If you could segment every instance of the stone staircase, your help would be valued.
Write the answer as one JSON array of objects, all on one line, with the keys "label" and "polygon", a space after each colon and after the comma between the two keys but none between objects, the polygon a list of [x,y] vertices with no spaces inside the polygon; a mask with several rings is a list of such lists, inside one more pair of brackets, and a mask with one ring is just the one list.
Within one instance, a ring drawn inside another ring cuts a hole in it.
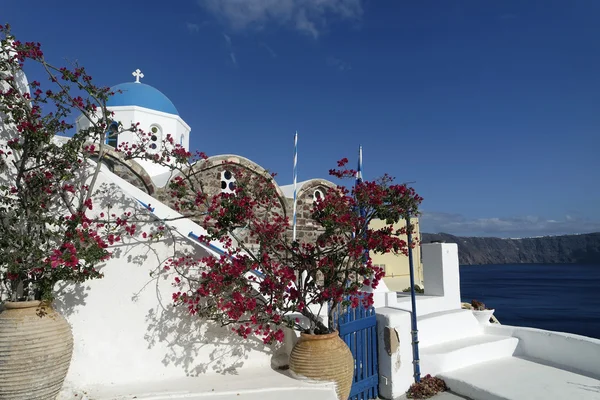
[{"label": "stone staircase", "polygon": [[436,375],[482,363],[513,356],[520,339],[513,337],[485,334],[482,327],[475,318],[470,310],[459,309],[425,315],[418,318],[420,361],[421,373],[422,377],[427,374]]}]

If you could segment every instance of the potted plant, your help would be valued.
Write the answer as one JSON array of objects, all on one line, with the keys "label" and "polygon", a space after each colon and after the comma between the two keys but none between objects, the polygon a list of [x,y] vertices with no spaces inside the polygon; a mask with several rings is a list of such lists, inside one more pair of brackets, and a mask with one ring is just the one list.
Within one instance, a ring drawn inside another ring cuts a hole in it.
[{"label": "potted plant", "polygon": [[412,384],[406,394],[407,399],[427,399],[432,397],[441,392],[447,391],[448,388],[444,380],[438,377],[433,377],[429,374],[425,375],[427,376],[422,377],[418,383]]},{"label": "potted plant", "polygon": [[[415,285],[415,292],[420,294],[424,294],[424,288],[420,287],[419,285]],[[404,289],[401,291],[405,293],[411,291],[411,287],[408,287]]]},{"label": "potted plant", "polygon": [[495,310],[486,308],[485,304],[477,300],[473,299],[471,302],[471,308],[474,315],[476,317],[480,324],[489,324],[491,318]]},{"label": "potted plant", "polygon": [[[409,244],[400,238],[406,233],[406,228],[394,229],[393,224],[407,215],[417,215],[420,198],[411,187],[394,184],[389,175],[374,181],[358,182],[351,191],[342,186],[332,188],[310,206],[316,233],[314,240],[293,240],[289,215],[286,214],[285,201],[277,191],[272,176],[237,165],[224,165],[236,178],[235,192],[209,196],[201,183],[195,180],[194,167],[201,168],[203,160],[194,157],[167,137],[172,150],[166,150],[152,160],[174,169],[174,176],[170,184],[171,206],[181,212],[196,212],[198,222],[206,228],[206,234],[198,239],[206,243],[220,241],[224,254],[219,259],[211,256],[200,259],[184,257],[170,259],[164,268],[176,271],[174,302],[194,315],[218,322],[244,338],[257,334],[266,344],[284,340],[284,326],[299,331],[301,336],[291,352],[289,368],[295,375],[320,380],[336,381],[339,399],[347,399],[352,383],[354,364],[350,351],[336,331],[334,312],[338,306],[349,308],[372,304],[372,295],[360,292],[364,284],[375,288],[384,275],[383,270],[371,263],[368,253],[407,253]],[[354,178],[355,171],[344,168],[348,160],[344,158],[330,174],[339,179]],[[144,157],[143,152],[124,145],[119,150],[131,157]],[[370,228],[369,222],[374,219],[387,221],[387,227],[376,230]],[[139,132],[141,142],[148,135]]]},{"label": "potted plant", "polygon": [[[38,43],[23,43],[14,39],[8,26],[0,26],[0,146],[0,300],[4,303],[0,316],[0,399],[54,399],[60,390],[70,364],[73,342],[70,325],[51,305],[55,297],[54,286],[59,282],[73,283],[103,277],[97,267],[111,256],[109,245],[120,240],[121,235],[136,230],[125,215],[102,214],[98,208],[103,196],[96,184],[101,164],[92,162],[92,158],[101,159],[110,115],[105,106],[109,90],[95,87],[83,68],[57,68],[47,63]],[[67,122],[72,111],[83,112],[95,121],[90,127],[60,142],[54,136],[68,134],[73,126]],[[42,90],[40,82],[28,83],[21,68],[27,63],[35,63],[48,73],[51,88]]]}]

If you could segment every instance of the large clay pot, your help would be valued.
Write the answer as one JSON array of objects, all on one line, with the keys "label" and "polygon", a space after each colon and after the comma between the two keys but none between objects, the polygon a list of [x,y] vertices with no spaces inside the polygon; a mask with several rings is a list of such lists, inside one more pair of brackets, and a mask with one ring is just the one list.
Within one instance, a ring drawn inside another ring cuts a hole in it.
[{"label": "large clay pot", "polygon": [[[54,400],[60,391],[69,368],[73,350],[73,339],[70,326],[66,320],[49,305],[43,305],[38,301],[4,303],[5,310],[0,313],[0,400]],[[39,316],[41,310],[45,315]]]},{"label": "large clay pot", "polygon": [[293,348],[290,356],[289,365],[291,371],[299,378],[307,378],[311,380],[328,381],[335,381],[338,398],[341,400],[347,400],[349,396],[352,384],[354,373],[354,359],[350,350],[343,340],[339,336],[337,331],[332,333],[321,335],[315,335],[302,333],[300,338]]}]

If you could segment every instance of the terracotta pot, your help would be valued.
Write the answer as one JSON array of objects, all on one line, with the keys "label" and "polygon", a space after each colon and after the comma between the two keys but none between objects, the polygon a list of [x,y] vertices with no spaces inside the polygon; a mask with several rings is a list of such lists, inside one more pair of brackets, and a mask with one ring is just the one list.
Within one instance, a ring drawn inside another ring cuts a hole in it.
[{"label": "terracotta pot", "polygon": [[6,302],[4,311],[0,313],[0,400],[54,400],[57,396],[61,389],[69,367],[73,350],[73,339],[70,326],[65,319],[50,306],[46,305],[42,310],[47,313],[42,316],[37,315],[42,303],[37,300],[27,302]]},{"label": "terracotta pot", "polygon": [[300,338],[293,348],[290,356],[289,365],[290,369],[298,378],[302,379],[307,378],[311,380],[326,381],[335,381],[338,398],[341,400],[347,400],[349,396],[352,384],[354,373],[354,359],[350,350],[343,340],[339,336],[337,331],[332,333],[321,335],[315,335],[302,333]]}]

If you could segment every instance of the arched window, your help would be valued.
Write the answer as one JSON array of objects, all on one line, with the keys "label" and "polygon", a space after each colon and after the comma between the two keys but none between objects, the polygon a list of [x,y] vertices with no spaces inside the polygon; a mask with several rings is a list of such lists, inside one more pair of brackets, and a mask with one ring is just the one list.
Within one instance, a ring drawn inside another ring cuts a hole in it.
[{"label": "arched window", "polygon": [[180,143],[179,143],[182,147],[184,143],[184,135],[183,133],[180,137]]},{"label": "arched window", "polygon": [[118,139],[119,123],[116,121],[110,121],[112,122],[108,125],[108,129],[106,133],[106,139],[105,143],[110,146],[117,148],[118,144]]},{"label": "arched window", "polygon": [[155,152],[159,150],[162,142],[162,132],[161,128],[157,125],[152,125],[150,128],[150,139],[148,147],[151,152]]},{"label": "arched window", "polygon": [[224,193],[235,193],[236,185],[236,180],[233,174],[233,173],[228,170],[226,170],[221,172],[220,176],[221,192]]},{"label": "arched window", "polygon": [[313,200],[314,202],[318,202],[324,199],[324,197],[325,197],[323,193],[320,189],[316,189],[313,193]]}]

